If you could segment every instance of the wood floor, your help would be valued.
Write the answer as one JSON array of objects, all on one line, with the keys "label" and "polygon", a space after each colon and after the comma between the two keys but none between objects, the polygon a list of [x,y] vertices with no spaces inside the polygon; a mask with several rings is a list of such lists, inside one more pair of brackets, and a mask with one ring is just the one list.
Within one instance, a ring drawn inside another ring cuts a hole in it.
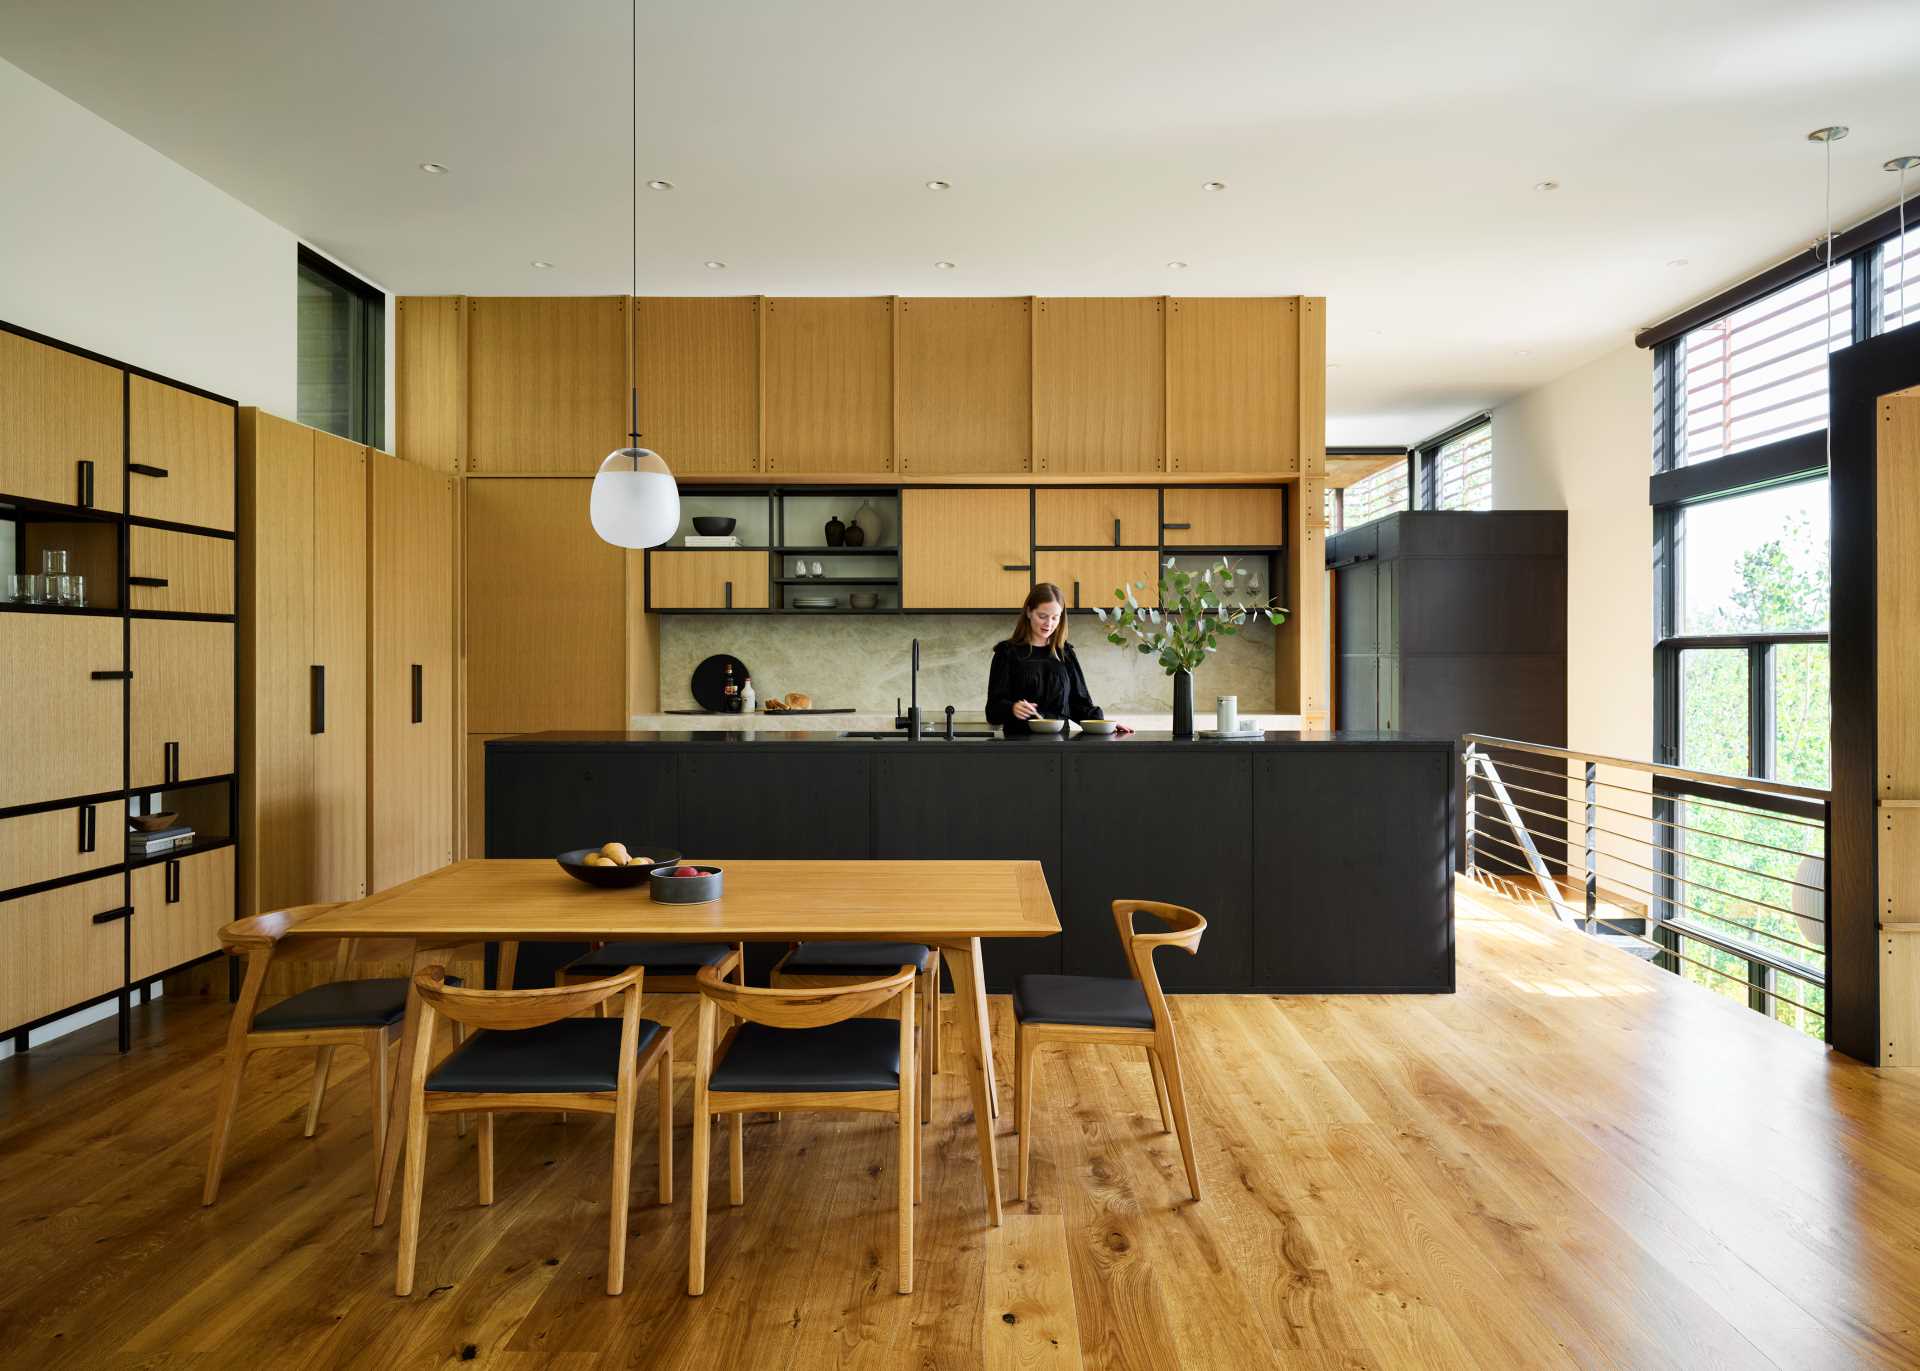
[{"label": "wood floor", "polygon": [[[1177,1001],[1206,1199],[1188,1203],[1175,1140],[1161,1132],[1143,1053],[1055,1052],[1040,1065],[1032,1201],[987,1230],[959,1072],[938,1078],[911,1297],[894,1294],[892,1123],[793,1115],[748,1127],[746,1207],[730,1211],[717,1187],[705,1297],[684,1296],[688,1136],[676,1140],[678,1205],[662,1211],[637,1184],[625,1296],[603,1294],[609,1122],[501,1119],[496,1205],[476,1207],[473,1143],[439,1122],[431,1152],[416,1296],[392,1296],[395,1231],[369,1227],[368,1108],[360,1065],[342,1061],[318,1138],[298,1137],[310,1070],[303,1053],[257,1060],[217,1208],[197,1204],[225,1004],[176,998],[142,1010],[133,1054],[116,1056],[107,1024],[0,1064],[0,1365],[30,1367],[270,1368],[475,1366],[505,1368],[1073,1367],[1194,1368],[1913,1367],[1920,1364],[1920,1077],[1858,1068],[1745,1010],[1463,884],[1459,909],[1460,992],[1452,997],[1190,998]],[[1013,1081],[1006,1005],[994,1004],[1002,1082]]]}]

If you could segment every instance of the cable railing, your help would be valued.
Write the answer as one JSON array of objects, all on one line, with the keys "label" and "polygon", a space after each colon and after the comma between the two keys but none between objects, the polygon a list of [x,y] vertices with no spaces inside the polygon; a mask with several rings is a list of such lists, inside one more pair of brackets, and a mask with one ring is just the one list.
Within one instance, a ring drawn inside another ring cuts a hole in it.
[{"label": "cable railing", "polygon": [[1478,734],[1463,737],[1465,864],[1470,874],[1545,903],[1563,922],[1820,1038],[1825,1036],[1829,792],[1772,780],[1717,774]]}]

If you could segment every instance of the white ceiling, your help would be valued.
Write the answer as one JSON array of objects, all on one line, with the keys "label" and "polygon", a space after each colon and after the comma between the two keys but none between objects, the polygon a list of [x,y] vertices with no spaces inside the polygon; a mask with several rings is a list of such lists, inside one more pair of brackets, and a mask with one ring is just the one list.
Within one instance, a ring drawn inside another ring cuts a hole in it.
[{"label": "white ceiling", "polygon": [[[1352,4],[1034,0],[935,6],[911,0],[712,0],[641,8],[640,174],[678,187],[640,196],[641,294],[1321,294],[1329,298],[1330,442],[1406,442],[1625,343],[1633,330],[1795,251],[1821,228],[1821,152],[1803,133],[1836,121],[1854,130],[1835,150],[1834,216],[1843,227],[1894,202],[1886,158],[1920,151],[1920,4],[1912,0],[1610,0],[1582,5],[1516,0],[1381,0]],[[617,0],[0,0],[0,55],[397,293],[621,293],[628,285],[629,17]]]}]

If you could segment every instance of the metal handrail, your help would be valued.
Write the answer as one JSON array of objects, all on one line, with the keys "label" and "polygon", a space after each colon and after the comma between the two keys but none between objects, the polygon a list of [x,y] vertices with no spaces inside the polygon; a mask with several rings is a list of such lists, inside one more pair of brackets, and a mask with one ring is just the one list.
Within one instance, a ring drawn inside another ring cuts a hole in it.
[{"label": "metal handrail", "polygon": [[[1781,847],[1752,839],[1695,827],[1672,820],[1596,803],[1592,807],[1597,811],[1621,816],[1640,823],[1706,836],[1795,857],[1817,857],[1822,854]],[[1583,804],[1572,796],[1545,791],[1509,780],[1506,784],[1508,789],[1542,797],[1550,801],[1572,805]],[[1580,821],[1568,816],[1552,816],[1559,822],[1577,825]],[[1779,819],[1794,823],[1802,822],[1767,812],[1766,817],[1769,821]],[[1615,834],[1634,842],[1648,841],[1639,837]],[[1740,813],[1759,813],[1753,810],[1733,810]],[[1566,777],[1570,784],[1578,783],[1575,777]],[[1688,804],[1697,802],[1689,797]],[[1638,792],[1648,795],[1652,792]]]},{"label": "metal handrail", "polygon": [[1751,777],[1726,775],[1597,754],[1469,732],[1463,739],[1469,744],[1506,751],[1519,751],[1584,763],[1613,766],[1644,773],[1717,786],[1723,788],[1828,803],[1831,798],[1831,791]]}]

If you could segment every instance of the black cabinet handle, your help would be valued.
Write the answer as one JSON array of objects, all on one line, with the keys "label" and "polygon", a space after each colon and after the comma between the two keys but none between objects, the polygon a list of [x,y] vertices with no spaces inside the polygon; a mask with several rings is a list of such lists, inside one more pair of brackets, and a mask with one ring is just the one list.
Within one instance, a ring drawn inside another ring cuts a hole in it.
[{"label": "black cabinet handle", "polygon": [[324,734],[326,730],[326,704],[325,665],[313,663],[310,667],[310,733],[315,735]]},{"label": "black cabinet handle", "polygon": [[411,669],[411,723],[418,724],[423,722],[423,664],[412,664]]},{"label": "black cabinet handle", "polygon": [[1162,526],[1163,530],[1189,530],[1193,527],[1190,522],[1169,523],[1163,522]]},{"label": "black cabinet handle", "polygon": [[181,901],[180,862],[171,858],[164,863],[163,878],[164,904],[177,904]]},{"label": "black cabinet handle", "polygon": [[1073,581],[1073,608],[1077,609],[1081,608],[1080,599],[1081,593],[1079,580]]},{"label": "black cabinet handle", "polygon": [[91,921],[95,926],[129,918],[134,912],[132,905],[127,905],[93,914]]},{"label": "black cabinet handle", "polygon": [[78,852],[83,853],[91,853],[97,851],[96,806],[90,803],[79,807],[79,837]]},{"label": "black cabinet handle", "polygon": [[730,609],[733,604],[733,583],[729,580],[724,583],[723,602],[724,607]]},{"label": "black cabinet handle", "polygon": [[180,781],[180,742],[170,741],[163,744],[163,783],[170,783]]},{"label": "black cabinet handle", "polygon": [[143,463],[127,463],[126,470],[131,474],[155,478],[166,478],[169,474],[167,469]]},{"label": "black cabinet handle", "polygon": [[94,501],[94,464],[92,460],[82,459],[77,461],[77,503],[84,508],[92,508]]},{"label": "black cabinet handle", "polygon": [[1031,572],[1033,568],[1032,563],[1026,564],[1003,564],[1001,570],[1012,572],[1019,571],[1026,571]]},{"label": "black cabinet handle", "polygon": [[169,585],[168,578],[144,576],[130,576],[127,583],[131,586],[165,588]]},{"label": "black cabinet handle", "polygon": [[131,680],[132,674],[131,670],[97,670],[90,673],[90,679],[96,681],[124,681]]},{"label": "black cabinet handle", "polygon": [[1122,522],[1120,518],[1116,517],[1113,522],[1113,545],[1117,548],[1122,545]]}]

